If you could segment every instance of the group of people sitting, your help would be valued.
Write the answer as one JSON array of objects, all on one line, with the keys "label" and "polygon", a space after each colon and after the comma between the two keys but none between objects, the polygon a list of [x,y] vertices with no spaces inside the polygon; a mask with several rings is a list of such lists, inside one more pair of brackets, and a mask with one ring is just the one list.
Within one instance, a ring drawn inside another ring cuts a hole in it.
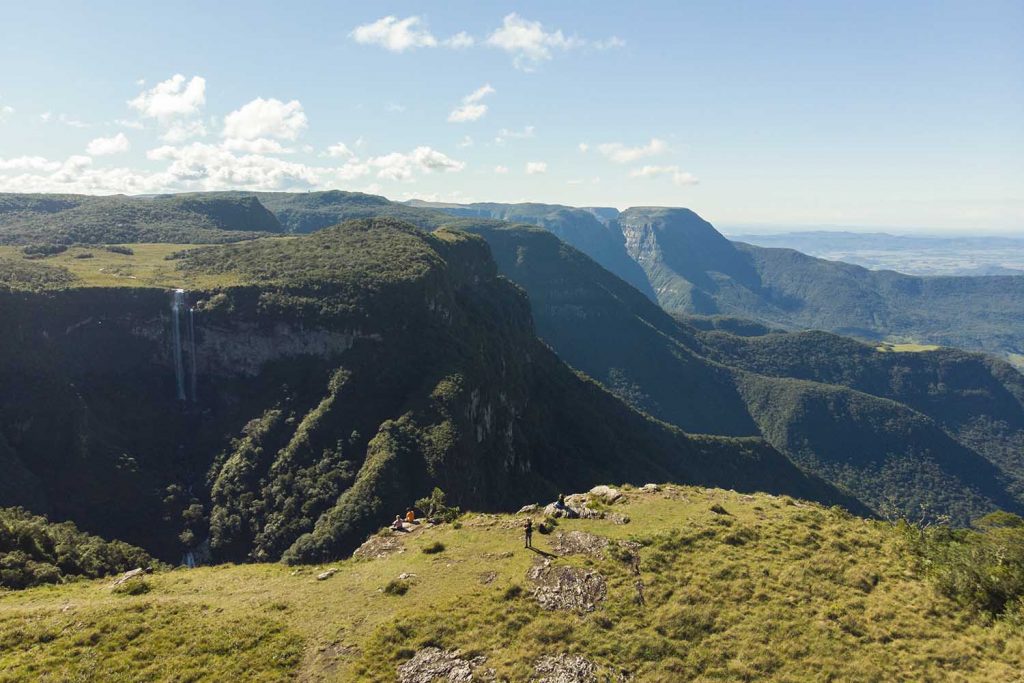
[{"label": "group of people sitting", "polygon": [[413,525],[418,523],[416,519],[415,511],[411,508],[409,508],[404,518],[400,515],[396,515],[395,520],[391,523],[390,528],[394,531],[407,531],[405,524]]}]

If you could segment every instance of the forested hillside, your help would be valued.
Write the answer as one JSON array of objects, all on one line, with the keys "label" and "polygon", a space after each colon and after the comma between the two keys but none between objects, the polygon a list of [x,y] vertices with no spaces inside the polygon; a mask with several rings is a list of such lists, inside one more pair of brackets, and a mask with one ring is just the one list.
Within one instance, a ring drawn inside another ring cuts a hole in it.
[{"label": "forested hillside", "polygon": [[399,221],[384,218],[351,222],[304,237],[253,241],[189,251],[177,259],[184,280],[199,272],[225,283],[213,290],[170,293],[154,288],[70,288],[53,291],[15,291],[0,295],[7,343],[0,345],[0,446],[16,481],[0,500],[75,521],[85,530],[133,542],[168,560],[189,552],[212,559],[318,561],[348,553],[369,533],[439,484],[455,504],[481,509],[507,508],[605,480],[667,479],[742,489],[785,492],[863,510],[859,503],[797,467],[758,438],[694,437],[633,411],[592,381],[569,370],[535,335],[528,301],[520,289],[499,276],[486,243],[478,237],[446,229],[431,234]]}]

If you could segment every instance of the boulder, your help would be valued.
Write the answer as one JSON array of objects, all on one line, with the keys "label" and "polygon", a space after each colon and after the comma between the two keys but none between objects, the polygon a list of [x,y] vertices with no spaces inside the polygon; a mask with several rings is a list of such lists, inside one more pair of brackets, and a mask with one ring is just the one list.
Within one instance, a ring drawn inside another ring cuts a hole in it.
[{"label": "boulder", "polygon": [[604,485],[599,485],[592,488],[589,493],[592,496],[599,499],[607,504],[613,504],[622,498],[623,494],[617,489]]},{"label": "boulder", "polygon": [[148,573],[148,570],[141,568],[135,568],[124,573],[111,584],[111,587],[116,587],[121,585],[132,579]]},{"label": "boulder", "polygon": [[329,578],[339,571],[337,568],[330,568],[318,574],[316,578],[319,582],[325,580]]},{"label": "boulder", "polygon": [[405,551],[404,543],[401,537],[396,535],[378,536],[371,536],[371,537],[358,548],[354,551],[353,556],[360,559],[381,559]]},{"label": "boulder", "polygon": [[535,514],[539,512],[541,508],[539,504],[534,503],[526,505],[519,509],[516,514]]},{"label": "boulder", "polygon": [[652,483],[648,483],[642,486],[640,490],[645,493],[654,493],[660,491],[660,486],[656,484]]},{"label": "boulder", "polygon": [[478,657],[471,659],[462,658],[460,650],[444,650],[434,647],[427,647],[420,650],[408,661],[398,667],[398,683],[434,683],[438,681],[445,681],[449,683],[469,683],[475,680],[486,680],[491,677],[474,679],[474,670],[486,663],[486,658]]}]

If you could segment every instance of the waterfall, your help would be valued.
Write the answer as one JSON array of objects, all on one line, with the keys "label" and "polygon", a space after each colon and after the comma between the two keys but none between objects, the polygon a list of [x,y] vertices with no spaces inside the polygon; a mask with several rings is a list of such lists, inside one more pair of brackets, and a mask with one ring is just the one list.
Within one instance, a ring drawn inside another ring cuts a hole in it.
[{"label": "waterfall", "polygon": [[176,289],[173,294],[171,309],[173,354],[175,370],[177,398],[182,401],[186,400],[183,354],[182,347],[180,314],[185,301],[185,291],[181,289]]},{"label": "waterfall", "polygon": [[188,568],[195,568],[197,565],[193,551],[189,550],[183,555],[182,559],[181,564]]},{"label": "waterfall", "polygon": [[191,400],[193,403],[197,402],[197,360],[194,316],[195,312],[194,307],[190,307],[188,311],[188,333],[187,333],[189,349],[190,371],[190,390]]}]

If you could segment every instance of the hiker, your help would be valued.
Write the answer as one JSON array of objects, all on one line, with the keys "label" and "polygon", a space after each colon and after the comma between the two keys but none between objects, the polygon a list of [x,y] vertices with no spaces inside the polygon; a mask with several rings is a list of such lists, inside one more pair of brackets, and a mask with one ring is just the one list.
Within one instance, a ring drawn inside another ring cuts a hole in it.
[{"label": "hiker", "polygon": [[527,518],[524,529],[525,533],[525,548],[532,548],[532,542],[533,526],[531,518]]},{"label": "hiker", "polygon": [[559,493],[558,499],[556,503],[556,507],[563,510],[566,509],[565,497],[564,493]]},{"label": "hiker", "polygon": [[392,523],[390,528],[395,531],[405,531],[403,521],[400,515],[396,515],[395,519]]},{"label": "hiker", "polygon": [[406,514],[405,521],[411,524],[416,524],[416,517],[413,509],[408,509]]}]

